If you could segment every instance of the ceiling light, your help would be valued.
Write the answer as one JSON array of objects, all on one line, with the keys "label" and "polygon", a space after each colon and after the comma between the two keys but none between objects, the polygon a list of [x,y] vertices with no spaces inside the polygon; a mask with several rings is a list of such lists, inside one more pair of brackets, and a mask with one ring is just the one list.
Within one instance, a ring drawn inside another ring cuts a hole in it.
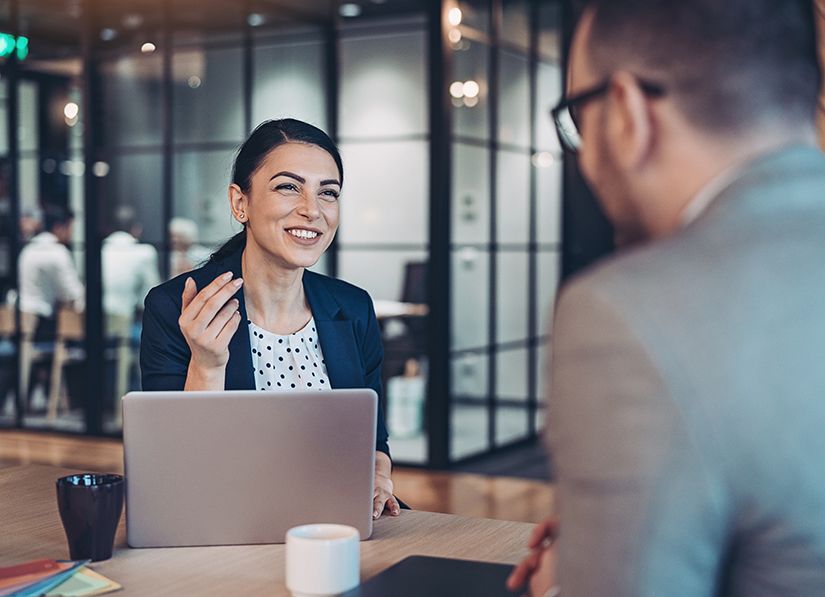
[{"label": "ceiling light", "polygon": [[190,88],[195,89],[199,88],[201,86],[202,82],[201,78],[195,75],[188,77],[187,83]]},{"label": "ceiling light", "polygon": [[128,14],[123,17],[122,23],[125,27],[131,29],[135,29],[139,27],[143,24],[144,20],[142,16],[138,14]]},{"label": "ceiling light", "polygon": [[150,42],[145,42],[141,47],[141,52],[144,53],[151,53],[155,51],[156,47],[154,43]]},{"label": "ceiling light", "polygon": [[463,95],[470,98],[474,98],[478,96],[480,91],[480,86],[475,80],[469,80],[463,83]]},{"label": "ceiling light", "polygon": [[449,89],[450,95],[454,98],[462,98],[464,95],[464,84],[460,81],[456,81],[451,84]]},{"label": "ceiling light", "polygon": [[456,26],[460,25],[462,21],[462,13],[461,8],[455,7],[449,10],[448,15],[448,20],[451,25]]},{"label": "ceiling light", "polygon": [[250,27],[257,27],[263,25],[265,21],[265,17],[261,14],[257,13],[250,13],[247,18],[247,22]]},{"label": "ceiling light", "polygon": [[449,41],[455,44],[459,43],[462,39],[462,35],[459,29],[453,27],[448,33],[448,37]]},{"label": "ceiling light", "polygon": [[547,168],[551,166],[555,163],[556,159],[554,155],[549,152],[546,151],[533,154],[531,161],[534,167],[541,168]]},{"label": "ceiling light", "polygon": [[352,3],[345,3],[340,6],[339,10],[339,14],[343,17],[348,18],[352,18],[360,16],[362,10],[359,4]]},{"label": "ceiling light", "polygon": [[63,112],[66,119],[74,119],[78,116],[79,112],[79,107],[77,103],[73,102],[68,102],[64,107]]},{"label": "ceiling light", "polygon": [[108,163],[103,161],[98,161],[93,164],[92,169],[94,176],[101,178],[107,176],[110,170],[110,167]]}]

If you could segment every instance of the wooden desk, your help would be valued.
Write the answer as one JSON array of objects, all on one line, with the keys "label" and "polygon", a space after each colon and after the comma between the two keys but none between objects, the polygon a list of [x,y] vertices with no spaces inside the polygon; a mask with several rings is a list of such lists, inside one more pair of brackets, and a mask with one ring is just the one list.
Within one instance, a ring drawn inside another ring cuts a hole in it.
[{"label": "wooden desk", "polygon": [[409,303],[385,300],[375,300],[373,304],[376,314],[377,320],[385,319],[394,317],[411,316],[423,317],[428,315],[429,309],[427,304]]},{"label": "wooden desk", "polygon": [[[154,549],[129,549],[125,543],[125,524],[123,518],[116,539],[116,550],[112,559],[92,565],[94,569],[122,584],[126,595],[256,595],[289,596],[284,584],[284,545],[268,545]],[[417,511],[405,512],[398,518],[383,517],[375,522],[372,539],[361,544],[361,577],[365,580],[409,555],[416,554],[515,563],[525,554],[531,524],[470,518]],[[39,558],[68,558],[68,549],[56,506],[55,478],[80,471],[42,465],[24,465],[0,470],[0,566],[7,566]]]}]

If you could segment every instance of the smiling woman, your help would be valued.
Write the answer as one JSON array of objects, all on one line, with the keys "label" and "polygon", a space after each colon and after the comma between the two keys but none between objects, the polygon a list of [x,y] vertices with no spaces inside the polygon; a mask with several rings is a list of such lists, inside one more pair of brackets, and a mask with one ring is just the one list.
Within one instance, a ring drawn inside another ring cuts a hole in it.
[{"label": "smiling woman", "polygon": [[[171,280],[153,289],[146,298],[141,347],[141,371],[144,390],[321,390],[333,388],[373,388],[381,397],[381,368],[383,356],[380,333],[370,296],[358,287],[305,270],[315,264],[332,241],[339,224],[339,198],[343,182],[343,168],[340,153],[330,138],[320,129],[295,119],[267,121],[257,127],[237,153],[228,192],[232,215],[244,228],[219,249],[205,266]],[[386,509],[395,516],[400,506],[392,494],[391,467],[386,430],[379,400],[374,501],[375,518]]]}]

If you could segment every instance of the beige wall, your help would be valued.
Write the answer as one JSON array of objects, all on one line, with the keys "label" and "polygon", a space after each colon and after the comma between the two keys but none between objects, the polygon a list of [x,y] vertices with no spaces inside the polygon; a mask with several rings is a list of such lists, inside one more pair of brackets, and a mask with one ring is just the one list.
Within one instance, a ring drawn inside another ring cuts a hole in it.
[{"label": "beige wall", "polygon": [[[815,4],[818,14],[819,36],[819,42],[821,62],[823,66],[823,71],[825,71],[825,0],[817,0]],[[819,115],[819,124],[820,138],[823,148],[825,148],[825,84],[823,84],[823,90],[820,98]]]}]

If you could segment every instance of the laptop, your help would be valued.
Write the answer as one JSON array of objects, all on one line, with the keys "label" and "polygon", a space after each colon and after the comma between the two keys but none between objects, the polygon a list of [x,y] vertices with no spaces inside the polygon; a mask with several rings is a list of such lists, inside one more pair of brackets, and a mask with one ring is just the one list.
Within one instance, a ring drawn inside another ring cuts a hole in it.
[{"label": "laptop", "polygon": [[505,583],[514,565],[424,556],[409,556],[348,592],[344,593],[341,597],[424,597],[512,597],[523,592],[513,593],[507,590]]},{"label": "laptop", "polygon": [[283,543],[288,528],[307,523],[339,523],[357,527],[363,540],[371,536],[377,408],[377,394],[369,389],[285,393],[257,391],[190,392],[132,392],[123,397],[125,468],[127,480],[127,543],[132,547],[156,547]]}]

